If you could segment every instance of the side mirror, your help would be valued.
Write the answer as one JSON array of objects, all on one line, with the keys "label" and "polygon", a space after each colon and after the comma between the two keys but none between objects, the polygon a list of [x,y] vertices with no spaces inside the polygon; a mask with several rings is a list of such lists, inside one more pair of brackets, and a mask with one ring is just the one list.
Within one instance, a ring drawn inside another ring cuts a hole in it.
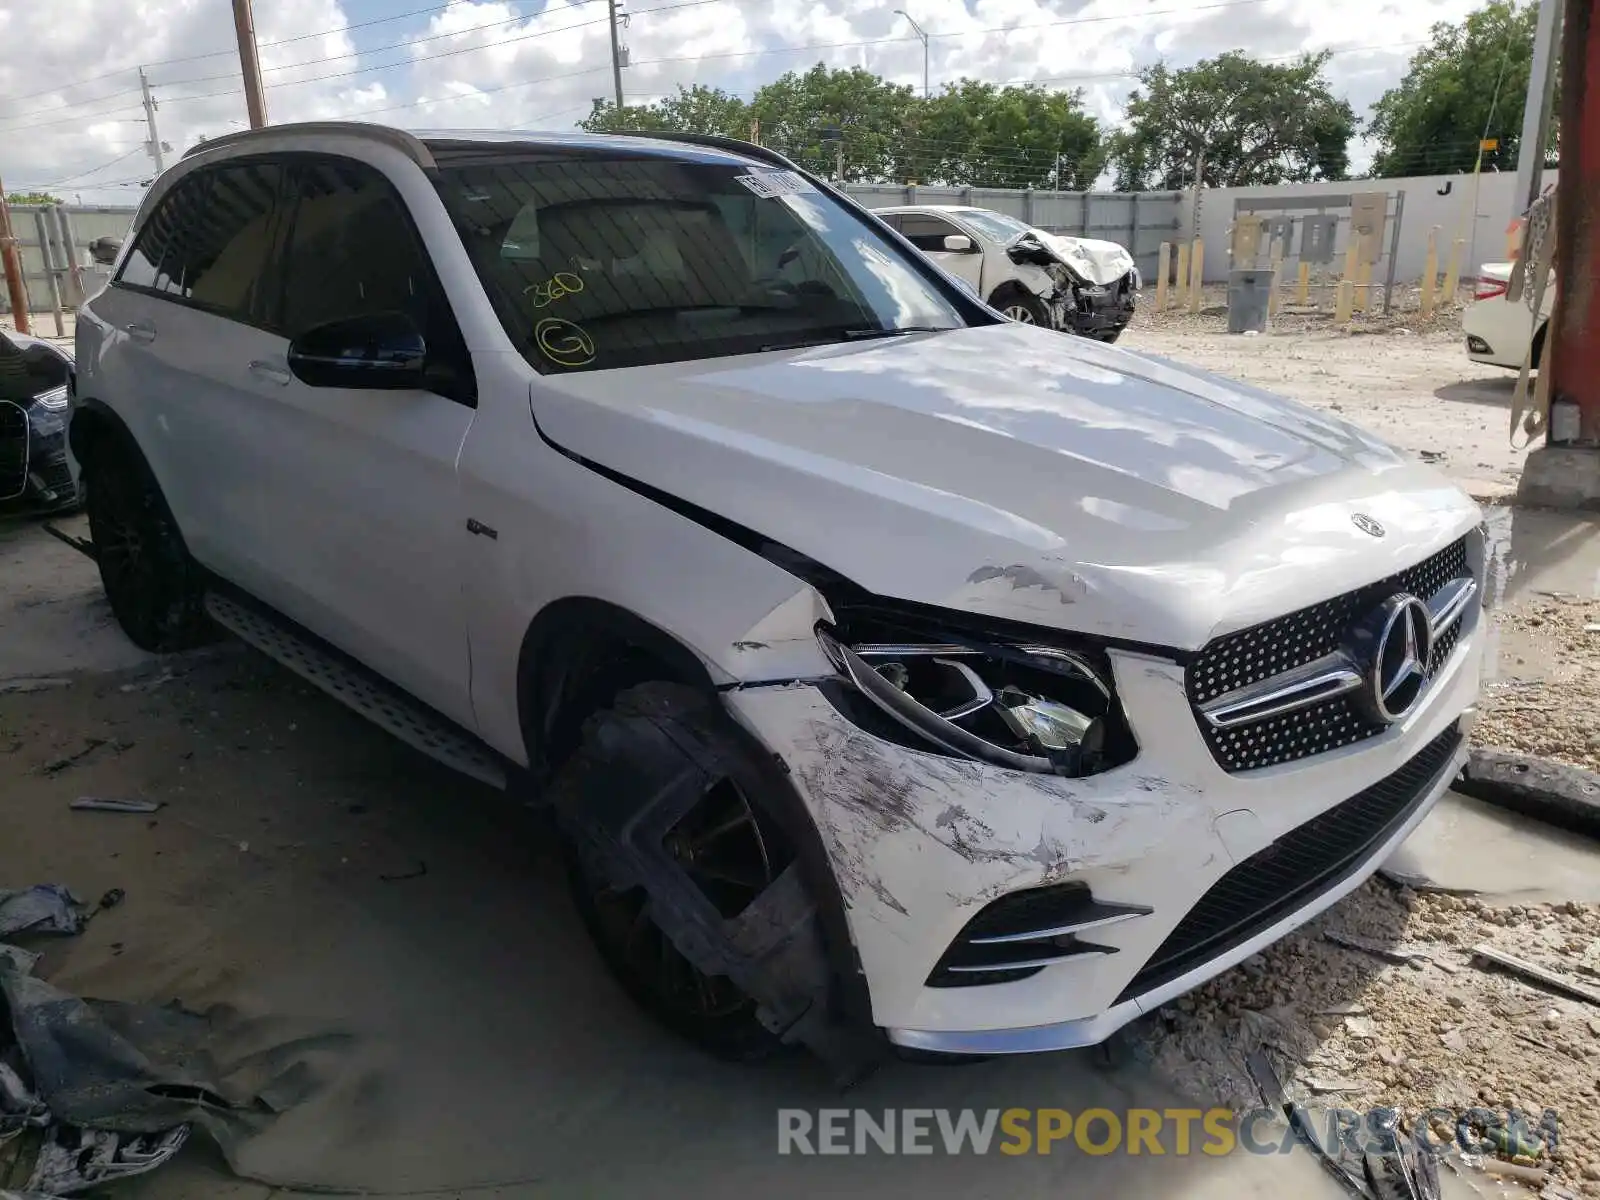
[{"label": "side mirror", "polygon": [[946,235],[943,239],[943,250],[951,252],[966,253],[974,250],[974,245],[972,239],[965,235],[958,234],[954,235]]},{"label": "side mirror", "polygon": [[109,266],[114,263],[121,247],[121,239],[107,236],[96,239],[89,244],[89,250],[92,260],[99,265]]},{"label": "side mirror", "polygon": [[291,341],[287,357],[290,371],[308,386],[387,390],[424,388],[427,347],[422,333],[410,317],[400,312],[385,312],[334,321],[309,329]]}]

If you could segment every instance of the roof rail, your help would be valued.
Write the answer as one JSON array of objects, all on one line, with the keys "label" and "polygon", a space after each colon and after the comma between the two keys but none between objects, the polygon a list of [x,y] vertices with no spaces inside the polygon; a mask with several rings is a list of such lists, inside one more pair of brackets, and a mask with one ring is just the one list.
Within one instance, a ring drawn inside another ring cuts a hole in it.
[{"label": "roof rail", "polygon": [[411,134],[397,128],[371,123],[348,121],[319,121],[286,123],[230,133],[199,143],[185,151],[183,159],[221,147],[239,145],[259,138],[277,135],[338,135],[362,137],[387,144],[401,151],[426,170],[435,167],[433,156],[424,143]]},{"label": "roof rail", "polygon": [[690,133],[661,130],[617,130],[617,135],[680,142],[725,150],[792,170],[801,171],[799,167],[785,156],[759,144],[721,135]]}]

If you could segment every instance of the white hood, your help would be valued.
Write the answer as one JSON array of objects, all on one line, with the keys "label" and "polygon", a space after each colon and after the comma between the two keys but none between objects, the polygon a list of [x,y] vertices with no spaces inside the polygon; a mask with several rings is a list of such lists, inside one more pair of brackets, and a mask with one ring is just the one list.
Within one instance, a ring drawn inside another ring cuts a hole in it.
[{"label": "white hood", "polygon": [[[533,416],[555,445],[803,553],[878,595],[1140,642],[1195,648],[1217,634],[1303,607],[1410,566],[1477,523],[1478,508],[1441,476],[1344,423],[1261,392],[1167,362],[1042,329],[1008,323],[866,343],[542,378],[532,386]],[[1377,540],[1355,526],[1356,511],[1382,522],[1387,534]]]},{"label": "white hood", "polygon": [[1130,252],[1116,242],[1040,232],[1047,245],[1059,255],[1073,271],[1091,284],[1107,285],[1115,282],[1133,268],[1134,260]]}]

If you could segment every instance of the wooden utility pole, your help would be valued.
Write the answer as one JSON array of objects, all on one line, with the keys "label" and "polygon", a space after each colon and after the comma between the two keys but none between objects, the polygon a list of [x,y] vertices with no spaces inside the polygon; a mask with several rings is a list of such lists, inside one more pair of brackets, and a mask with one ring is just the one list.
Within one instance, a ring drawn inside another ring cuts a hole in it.
[{"label": "wooden utility pole", "polygon": [[156,118],[157,104],[152,94],[148,80],[142,68],[139,68],[139,75],[146,121],[148,137],[145,147],[153,162],[157,175],[164,171],[163,144],[160,139]]},{"label": "wooden utility pole", "polygon": [[251,0],[232,0],[249,125],[253,129],[264,128],[267,123],[267,113],[258,56]]},{"label": "wooden utility pole", "polygon": [[6,278],[13,323],[17,332],[27,334],[31,332],[26,285],[21,258],[14,234],[9,206],[5,197],[4,182],[0,180],[0,266]]},{"label": "wooden utility pole", "polygon": [[618,23],[618,0],[608,0],[610,39],[615,102],[619,117],[624,107],[624,97],[621,71],[622,67]]}]

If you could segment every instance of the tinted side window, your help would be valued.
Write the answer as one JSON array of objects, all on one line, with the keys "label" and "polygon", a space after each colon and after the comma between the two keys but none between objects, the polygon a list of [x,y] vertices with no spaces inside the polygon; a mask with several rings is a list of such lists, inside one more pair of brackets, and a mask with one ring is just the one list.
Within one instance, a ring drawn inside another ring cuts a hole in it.
[{"label": "tinted side window", "polygon": [[450,323],[441,296],[403,203],[388,180],[373,167],[347,160],[327,160],[298,164],[295,173],[298,201],[287,241],[284,265],[282,326],[290,338],[326,322],[380,312],[401,312],[411,316],[434,344],[441,337],[440,324]]},{"label": "tinted side window", "polygon": [[[252,305],[262,272],[266,269],[282,173],[275,164],[255,162],[225,165],[200,171],[178,183],[143,230],[123,279],[234,319],[253,322]],[[132,278],[132,265],[147,240],[159,253],[145,252],[150,278]]]},{"label": "tinted side window", "polygon": [[901,231],[921,251],[944,251],[944,237],[961,233],[957,227],[941,218],[918,214],[905,214],[902,218]]},{"label": "tinted side window", "polygon": [[155,286],[157,271],[156,264],[159,260],[166,225],[159,220],[163,208],[170,203],[171,197],[170,193],[142,228],[116,276],[115,281],[134,287],[147,288]]}]

